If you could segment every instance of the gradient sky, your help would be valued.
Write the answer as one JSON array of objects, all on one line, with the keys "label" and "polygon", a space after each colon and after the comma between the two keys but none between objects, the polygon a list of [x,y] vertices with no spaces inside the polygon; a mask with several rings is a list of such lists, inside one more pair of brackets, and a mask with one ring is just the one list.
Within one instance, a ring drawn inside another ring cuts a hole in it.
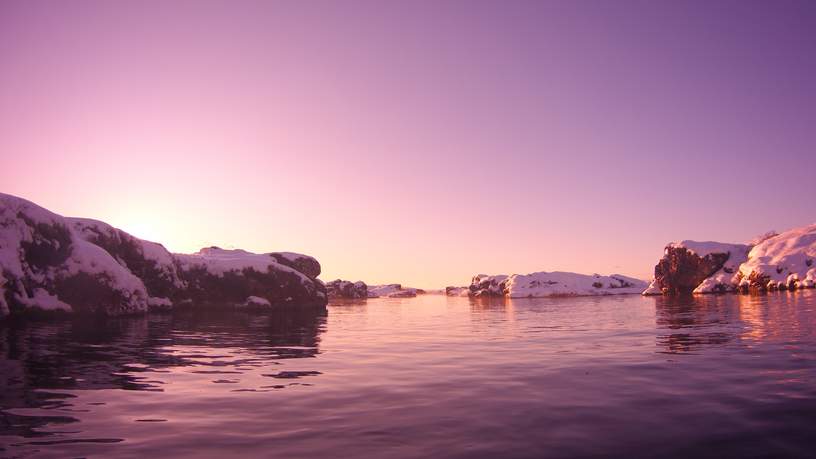
[{"label": "gradient sky", "polygon": [[323,279],[344,278],[372,283],[397,282],[422,287],[467,284],[472,274],[553,270],[627,274],[648,278],[667,241],[686,239],[744,241],[770,229],[780,230],[816,221],[816,1],[596,1],[224,2],[14,1],[0,1],[0,191],[22,196],[63,215],[95,217],[184,253],[210,244],[258,251],[289,250],[315,255],[323,266]]}]

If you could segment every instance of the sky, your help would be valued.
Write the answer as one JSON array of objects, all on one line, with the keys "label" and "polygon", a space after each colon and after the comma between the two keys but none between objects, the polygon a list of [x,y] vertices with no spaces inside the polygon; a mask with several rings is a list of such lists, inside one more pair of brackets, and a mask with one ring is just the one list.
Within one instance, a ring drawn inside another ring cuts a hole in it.
[{"label": "sky", "polygon": [[816,2],[808,1],[315,1],[303,2],[249,1],[7,1],[0,2],[0,191],[23,197],[60,214],[100,219],[176,252],[193,252],[204,246],[307,253],[321,261],[324,281],[339,278],[431,288],[467,284],[472,275],[562,270],[649,278],[666,242],[687,239],[741,242],[762,233],[816,222]]}]

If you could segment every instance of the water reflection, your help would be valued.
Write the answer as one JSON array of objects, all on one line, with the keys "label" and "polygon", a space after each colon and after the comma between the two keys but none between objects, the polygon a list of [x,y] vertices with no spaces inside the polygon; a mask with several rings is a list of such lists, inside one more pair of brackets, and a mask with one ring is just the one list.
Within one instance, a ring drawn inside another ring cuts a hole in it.
[{"label": "water reflection", "polygon": [[803,327],[801,316],[810,312],[814,291],[795,292],[777,292],[760,295],[695,295],[668,297],[654,297],[656,326],[658,330],[657,343],[666,353],[693,353],[710,346],[737,345],[747,346],[765,341],[784,341],[792,336],[813,335],[813,323]]},{"label": "water reflection", "polygon": [[[252,314],[229,311],[210,311],[194,314],[182,313],[90,321],[86,319],[49,322],[12,322],[0,325],[0,436],[39,437],[54,434],[54,426],[78,422],[75,413],[92,411],[94,403],[80,408],[73,405],[79,391],[109,389],[140,391],[164,391],[162,374],[180,369],[203,378],[212,378],[214,383],[235,382],[235,377],[253,369],[268,368],[283,359],[316,357],[327,314],[325,310],[305,309]],[[263,375],[273,381],[294,379],[319,373],[278,371]],[[50,432],[39,430],[46,425],[50,426]],[[267,388],[284,387],[276,383]],[[141,419],[145,422],[162,420]],[[104,441],[116,439],[94,439]]]}]

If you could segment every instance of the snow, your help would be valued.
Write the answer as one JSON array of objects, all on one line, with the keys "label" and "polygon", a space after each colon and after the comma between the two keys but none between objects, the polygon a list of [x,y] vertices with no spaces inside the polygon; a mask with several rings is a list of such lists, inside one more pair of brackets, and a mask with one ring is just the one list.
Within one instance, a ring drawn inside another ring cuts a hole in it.
[{"label": "snow", "polygon": [[302,254],[291,252],[273,252],[277,255],[278,255],[291,262],[295,262],[299,259],[306,258],[313,258],[309,256]]},{"label": "snow", "polygon": [[[697,293],[706,293],[728,291],[749,288],[753,282],[767,278],[767,284],[763,286],[769,289],[812,288],[816,283],[816,223],[777,234],[773,232],[767,233],[748,244],[731,244],[727,243],[686,241],[669,245],[676,247],[684,247],[702,257],[712,253],[728,253],[729,257],[722,268],[699,284],[692,292]],[[642,294],[658,294],[659,290],[653,283]]]},{"label": "snow", "polygon": [[[148,296],[143,282],[120,264],[103,249],[84,240],[66,219],[26,200],[9,195],[0,193],[0,263],[6,275],[18,279],[29,279],[37,284],[30,297],[16,297],[23,304],[37,305],[44,309],[64,309],[67,305],[41,288],[47,284],[53,284],[56,279],[68,277],[82,272],[96,275],[105,279],[111,287],[121,292],[128,301],[128,307],[134,311],[146,310]],[[65,228],[69,234],[72,246],[71,252],[63,265],[42,270],[38,270],[25,264],[19,251],[22,243],[51,243],[51,241],[40,240],[33,228],[20,216],[33,223]],[[8,306],[4,300],[0,308],[7,310]],[[0,297],[5,294],[4,288],[0,286]],[[4,279],[3,285],[7,283],[9,279]]]},{"label": "snow", "polygon": [[733,291],[737,288],[738,282],[738,272],[741,266],[748,258],[748,253],[751,248],[749,245],[735,244],[722,244],[722,246],[730,246],[729,251],[729,258],[720,269],[711,276],[707,278],[694,289],[692,293],[711,293],[721,291]]},{"label": "snow", "polygon": [[223,249],[215,247],[202,248],[199,252],[191,254],[175,254],[175,258],[179,261],[182,269],[186,271],[196,268],[202,268],[211,274],[221,277],[227,272],[240,272],[246,269],[252,269],[259,272],[266,272],[270,269],[293,273],[300,277],[302,283],[307,284],[312,282],[306,275],[294,269],[279,263],[268,254],[258,254],[239,249]]},{"label": "snow", "polygon": [[544,297],[557,296],[585,296],[623,294],[639,294],[647,287],[647,283],[641,280],[616,274],[605,276],[597,274],[589,275],[567,272],[537,272],[525,275],[514,274],[508,277],[505,283],[506,296],[513,298]]},{"label": "snow", "polygon": [[267,307],[272,307],[271,302],[266,299],[261,297],[255,296],[248,296],[243,305],[246,307],[256,307],[260,306]]},{"label": "snow", "polygon": [[804,281],[808,279],[816,282],[816,224],[792,229],[767,239],[752,248],[748,256],[748,260],[740,266],[739,271],[745,278],[753,273],[769,277],[771,281],[785,283],[790,275],[795,275],[798,280]]},{"label": "snow", "polygon": [[661,288],[657,285],[657,281],[653,280],[649,285],[646,290],[642,291],[642,295],[662,295],[663,292]]},{"label": "snow", "polygon": [[122,239],[119,232],[120,231],[130,237],[132,242],[136,244],[143,257],[156,263],[157,268],[159,268],[167,278],[173,281],[174,285],[180,288],[184,286],[182,281],[178,277],[174,269],[174,260],[172,255],[162,244],[137,238],[102,221],[86,218],[67,217],[65,220],[70,223],[73,231],[85,240],[91,240],[98,234],[103,234],[107,237],[116,240]]},{"label": "snow", "polygon": [[41,288],[37,288],[32,291],[33,295],[28,298],[17,298],[29,307],[52,311],[58,310],[67,311],[71,311],[72,309],[70,305],[59,300],[58,297],[49,293],[45,290]]},{"label": "snow", "polygon": [[388,284],[384,285],[372,285],[368,286],[368,298],[387,297],[393,298],[404,297],[412,297],[416,296],[416,288],[403,287],[399,284]]},{"label": "snow", "polygon": [[685,240],[681,242],[668,244],[673,247],[682,247],[699,256],[704,257],[713,253],[729,253],[738,252],[744,250],[747,246],[743,244],[734,244],[709,241],[699,241]]}]

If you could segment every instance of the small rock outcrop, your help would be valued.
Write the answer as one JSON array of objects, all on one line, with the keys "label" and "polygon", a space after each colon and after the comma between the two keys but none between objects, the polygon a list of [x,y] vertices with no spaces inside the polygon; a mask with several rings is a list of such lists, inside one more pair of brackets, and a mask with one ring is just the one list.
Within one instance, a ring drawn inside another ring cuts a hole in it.
[{"label": "small rock outcrop", "polygon": [[814,287],[816,280],[816,224],[789,230],[780,234],[769,233],[749,244],[726,244],[722,243],[685,241],[668,245],[662,258],[655,268],[655,279],[642,294],[714,293],[801,289]]},{"label": "small rock outcrop", "polygon": [[150,309],[169,309],[182,304],[256,305],[265,301],[270,305],[325,306],[327,299],[325,287],[317,278],[321,266],[313,257],[285,252],[256,254],[240,250],[224,250],[212,247],[191,255],[171,254],[160,244],[142,240],[100,221],[60,216],[26,200],[0,193],[0,317],[32,311],[62,311],[88,314],[113,315],[144,312]]},{"label": "small rock outcrop", "polygon": [[385,284],[383,285],[374,285],[368,286],[368,297],[371,298],[385,297],[394,298],[403,298],[416,297],[418,293],[423,295],[424,291],[416,288],[404,287],[400,284]]},{"label": "small rock outcrop", "polygon": [[333,281],[326,283],[326,289],[329,298],[360,299],[368,298],[368,289],[366,284],[361,281],[354,282],[337,279]]}]

